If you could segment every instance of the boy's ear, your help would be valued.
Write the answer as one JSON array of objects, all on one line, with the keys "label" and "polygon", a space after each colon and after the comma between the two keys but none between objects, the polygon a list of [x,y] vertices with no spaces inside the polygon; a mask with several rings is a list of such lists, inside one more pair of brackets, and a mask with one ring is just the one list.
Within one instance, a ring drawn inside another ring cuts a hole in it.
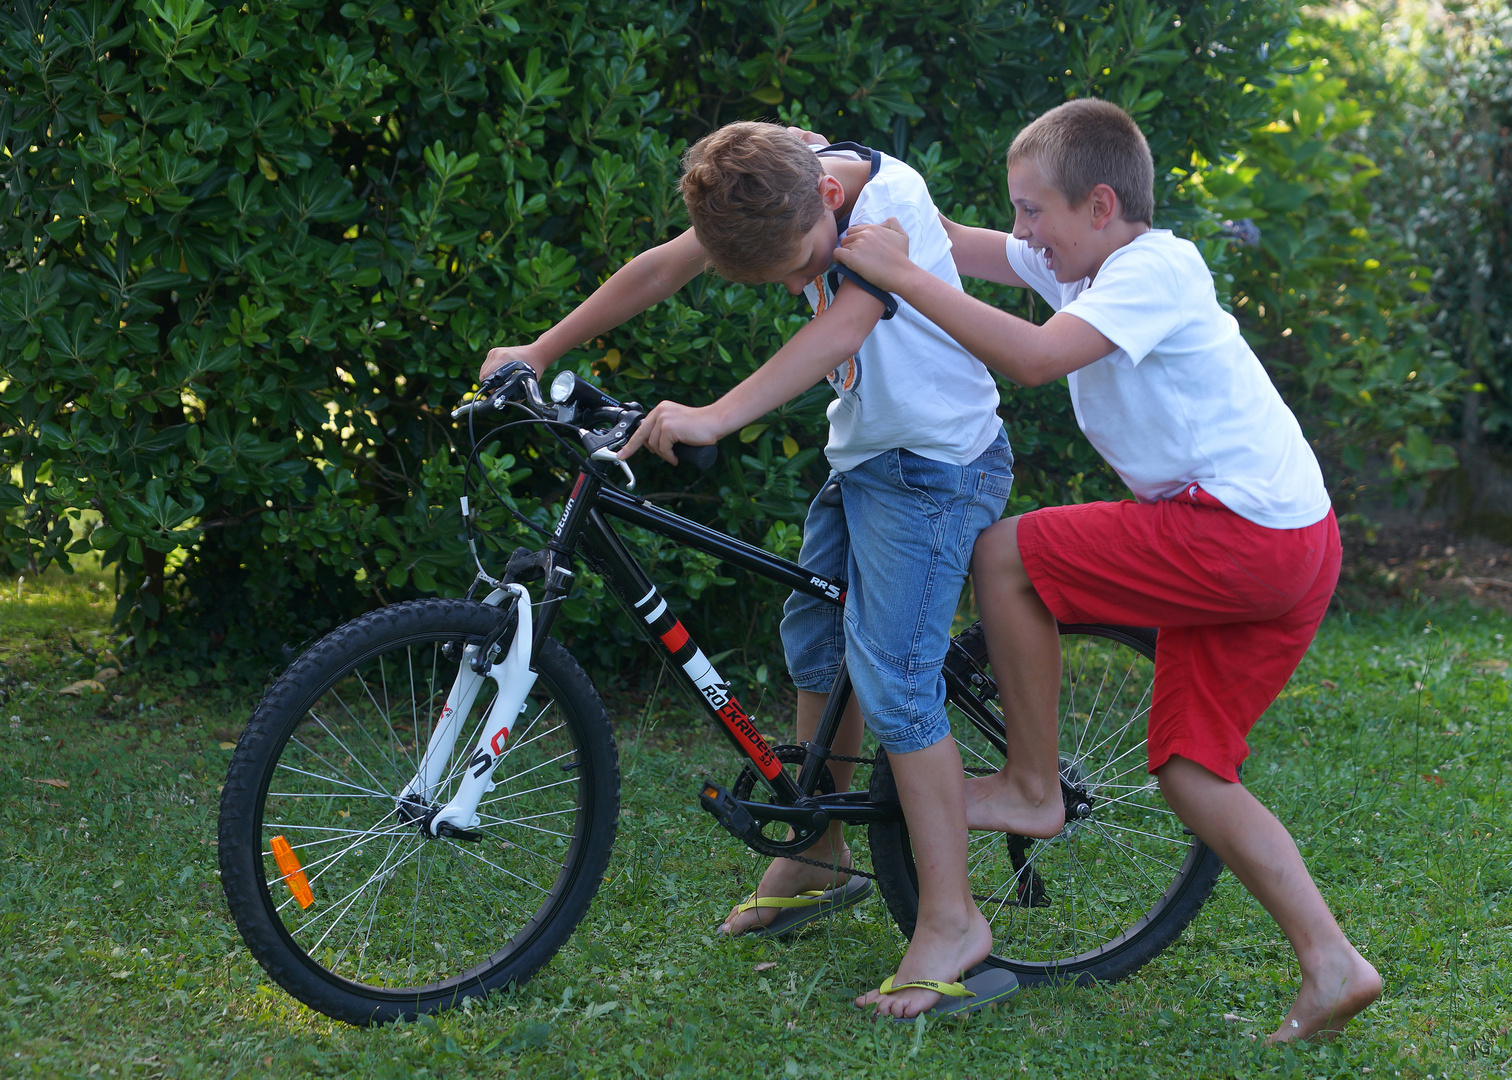
[{"label": "boy's ear", "polygon": [[843,186],[836,178],[827,174],[823,174],[818,181],[818,190],[825,209],[835,212],[845,201],[845,192]]},{"label": "boy's ear", "polygon": [[1099,230],[1105,227],[1111,222],[1119,219],[1118,195],[1108,184],[1096,184],[1092,190],[1087,202],[1093,228]]}]

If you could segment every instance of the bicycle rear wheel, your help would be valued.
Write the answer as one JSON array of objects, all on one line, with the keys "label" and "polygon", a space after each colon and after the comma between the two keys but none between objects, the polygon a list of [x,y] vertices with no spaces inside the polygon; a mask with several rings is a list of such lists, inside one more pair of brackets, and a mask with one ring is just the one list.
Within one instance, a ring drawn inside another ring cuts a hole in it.
[{"label": "bicycle rear wheel", "polygon": [[[1088,810],[1049,841],[993,833],[972,833],[967,862],[972,890],[995,935],[993,964],[1011,969],[1025,986],[1052,981],[1116,981],[1137,970],[1173,942],[1210,894],[1223,865],[1214,852],[1184,828],[1162,799],[1155,778],[1147,773],[1146,730],[1153,676],[1154,630],[1080,625],[1061,627],[1060,763],[1063,780],[1086,796]],[[956,637],[949,662],[985,710],[952,696],[951,723],[968,775],[996,771],[1003,761],[1002,723],[979,623]],[[905,822],[870,827],[872,858],[890,912],[905,935],[911,937],[918,905],[917,877]],[[892,780],[883,760],[874,772],[873,799],[886,798]],[[968,717],[985,712],[988,719],[979,725]]]},{"label": "bicycle rear wheel", "polygon": [[[616,829],[619,791],[617,753],[604,709],[592,685],[565,649],[549,640],[533,659],[539,675],[479,808],[478,840],[427,837],[395,798],[415,774],[459,666],[462,644],[481,642],[504,618],[500,609],[469,601],[433,599],[395,605],[345,624],[312,647],[275,682],[259,705],[233,756],[221,802],[219,848],[223,887],[237,926],[256,959],[279,985],[312,1008],[345,1022],[364,1024],[442,1010],[465,998],[530,978],[564,943],[586,911],[602,880]],[[465,768],[496,686],[488,679],[462,726],[435,805],[445,805]],[[301,868],[308,894],[274,852],[284,843]]]}]

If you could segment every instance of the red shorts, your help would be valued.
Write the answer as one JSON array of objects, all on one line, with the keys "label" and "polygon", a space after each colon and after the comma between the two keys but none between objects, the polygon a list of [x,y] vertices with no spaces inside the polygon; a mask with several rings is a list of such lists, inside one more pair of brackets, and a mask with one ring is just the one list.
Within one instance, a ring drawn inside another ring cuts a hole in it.
[{"label": "red shorts", "polygon": [[1245,736],[1287,683],[1313,639],[1336,586],[1342,555],[1335,516],[1299,529],[1268,529],[1240,517],[1195,485],[1179,498],[1144,504],[1128,501],[1045,508],[1022,516],[1017,525],[1018,550],[1035,589],[1057,620],[1159,628],[1153,697],[1148,721],[1148,754],[1151,773],[1175,754],[1198,763],[1224,779],[1238,781],[1238,765],[1249,755]]}]

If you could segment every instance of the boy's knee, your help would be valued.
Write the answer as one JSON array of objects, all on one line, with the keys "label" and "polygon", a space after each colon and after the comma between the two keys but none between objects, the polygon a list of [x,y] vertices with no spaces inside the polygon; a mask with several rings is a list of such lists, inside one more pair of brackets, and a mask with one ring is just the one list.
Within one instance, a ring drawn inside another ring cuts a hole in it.
[{"label": "boy's knee", "polygon": [[1027,580],[1018,544],[1018,530],[1019,516],[1000,520],[981,532],[976,542],[971,563],[972,574],[989,574],[1002,578]]},{"label": "boy's knee", "polygon": [[1172,754],[1166,761],[1153,771],[1163,795],[1169,800],[1173,795],[1179,799],[1185,795],[1199,794],[1206,789],[1221,789],[1235,786],[1237,782],[1221,776],[1208,767],[1190,758]]}]

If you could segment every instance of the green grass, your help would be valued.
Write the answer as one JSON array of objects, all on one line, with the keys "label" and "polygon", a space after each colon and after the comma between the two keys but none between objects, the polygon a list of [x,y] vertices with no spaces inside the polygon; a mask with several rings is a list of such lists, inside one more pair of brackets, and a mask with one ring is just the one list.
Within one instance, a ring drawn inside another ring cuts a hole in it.
[{"label": "green grass", "polygon": [[1348,933],[1386,977],[1386,995],[1336,1045],[1273,1050],[1248,1037],[1274,1028],[1296,990],[1294,959],[1276,927],[1229,875],[1177,945],[1117,986],[1026,992],[1004,1007],[921,1031],[867,1021],[848,1000],[893,971],[903,947],[880,902],[868,902],[787,944],[714,940],[710,928],[753,884],[761,866],[695,807],[698,776],[733,776],[729,752],[676,708],[626,718],[619,728],[626,807],[609,876],[584,926],[530,985],[431,1021],[359,1031],[310,1012],[267,981],[241,945],[220,896],[213,842],[217,796],[229,753],[220,743],[244,721],[256,695],[220,685],[174,686],[128,674],[76,699],[55,692],[103,667],[108,590],[82,574],[0,582],[0,996],[0,1075],[11,1076],[837,1076],[940,1077],[1064,1076],[1501,1077],[1512,1074],[1512,852],[1506,748],[1512,738],[1512,626],[1505,617],[1468,608],[1419,608],[1331,617],[1289,689],[1254,732],[1247,782],[1289,827]]}]

